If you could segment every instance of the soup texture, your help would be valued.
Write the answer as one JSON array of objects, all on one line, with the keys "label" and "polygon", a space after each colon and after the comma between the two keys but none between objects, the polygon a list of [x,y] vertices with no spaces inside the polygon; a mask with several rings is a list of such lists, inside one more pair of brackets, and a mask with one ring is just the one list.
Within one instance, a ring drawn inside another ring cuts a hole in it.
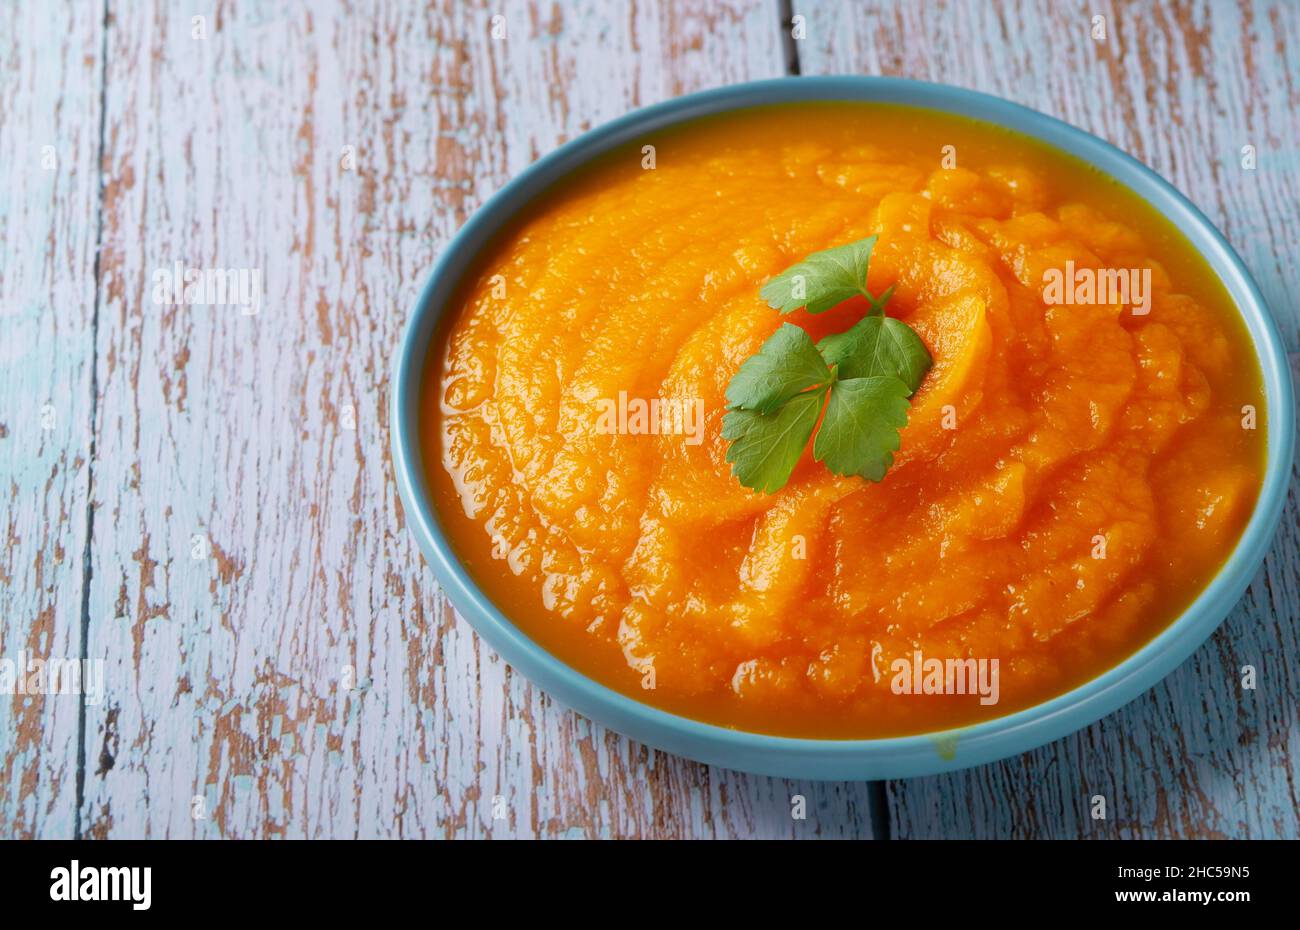
[{"label": "soup texture", "polygon": [[[1250,515],[1261,480],[1266,423],[1259,369],[1242,322],[1201,257],[1142,200],[1084,164],[1018,135],[958,117],[881,105],[817,104],[756,109],[659,133],[603,160],[549,196],[491,247],[448,316],[427,365],[421,423],[425,466],[439,518],[472,577],[515,624],[572,667],[636,699],[694,718],[741,729],[807,737],[864,738],[941,731],[1009,713],[1066,691],[1126,658],[1179,615],[1225,561]],[[878,234],[867,281],[873,295],[895,287],[884,311],[909,323],[929,348],[934,364],[914,398],[893,466],[880,483],[833,475],[806,450],[787,485],[772,495],[752,492],[733,477],[720,431],[729,379],[784,321],[819,337],[847,329],[869,310],[860,297],[820,314],[778,314],[758,296],[763,283],[810,253]]]}]

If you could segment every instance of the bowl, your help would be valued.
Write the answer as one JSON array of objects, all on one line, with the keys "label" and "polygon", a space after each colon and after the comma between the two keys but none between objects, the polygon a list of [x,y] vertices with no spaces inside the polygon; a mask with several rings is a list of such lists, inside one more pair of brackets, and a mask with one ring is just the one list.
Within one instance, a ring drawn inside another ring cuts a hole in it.
[{"label": "bowl", "polygon": [[[878,779],[916,776],[955,770],[1025,752],[1093,723],[1151,688],[1205,642],[1240,598],[1263,559],[1278,525],[1290,477],[1295,431],[1293,390],[1285,349],[1259,289],[1229,243],[1194,205],[1154,172],[1106,142],[1054,118],[995,97],[963,89],[896,78],[841,76],[773,79],[710,90],[640,109],[585,134],[531,165],[480,208],[441,253],[413,309],[398,352],[391,388],[391,440],[395,475],[407,519],[423,553],[451,601],[484,640],[516,670],[560,702],[599,723],[645,744],[705,763],[762,774],[809,779]],[[492,603],[461,564],[441,526],[428,493],[418,434],[421,379],[438,322],[483,248],[539,195],[604,153],[676,124],[754,106],[811,101],[887,102],[956,113],[1032,136],[1095,166],[1142,197],[1183,233],[1216,273],[1244,319],[1258,356],[1269,410],[1265,475],[1255,509],[1238,543],[1209,585],[1179,617],[1137,652],[1099,676],[1059,696],[1023,710],[955,730],[892,738],[846,740],[791,738],[738,730],[700,722],[646,705],[602,685],[561,662],[522,632]]]}]

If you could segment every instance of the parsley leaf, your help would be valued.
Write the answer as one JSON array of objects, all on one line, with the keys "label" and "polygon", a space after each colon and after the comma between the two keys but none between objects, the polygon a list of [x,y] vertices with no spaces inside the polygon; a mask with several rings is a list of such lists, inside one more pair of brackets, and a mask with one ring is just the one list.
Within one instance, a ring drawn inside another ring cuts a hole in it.
[{"label": "parsley leaf", "polygon": [[900,432],[908,422],[909,401],[933,363],[924,342],[904,321],[884,316],[884,304],[894,292],[892,286],[876,299],[866,288],[867,265],[877,237],[873,237],[813,254],[769,281],[760,292],[770,305],[784,314],[804,306],[811,313],[820,313],[858,294],[872,303],[869,314],[845,332],[828,335],[816,344],[802,328],[784,323],[755,354],[743,362],[726,388],[728,407],[722,422],[722,436],[729,444],[726,457],[741,485],[769,494],[784,487],[813,435],[813,457],[837,475],[854,475],[881,482],[901,445]]},{"label": "parsley leaf", "polygon": [[836,365],[839,378],[844,380],[880,376],[894,376],[907,385],[909,395],[917,390],[932,362],[929,352],[919,336],[905,323],[895,318],[871,315],[865,317],[847,331],[825,337],[816,345],[828,365]]},{"label": "parsley leaf", "polygon": [[818,419],[826,392],[825,388],[796,395],[773,414],[763,414],[749,410],[732,410],[726,413],[723,420],[722,436],[731,443],[726,458],[742,485],[764,493],[773,493],[785,485],[808,443]]},{"label": "parsley leaf", "polygon": [[866,288],[868,263],[877,237],[873,236],[855,242],[814,253],[768,281],[759,294],[773,308],[784,314],[805,307],[810,314],[821,313],[852,297],[860,295],[866,297],[875,312],[883,312],[883,305],[892,291],[892,287],[877,300]]},{"label": "parsley leaf", "polygon": [[909,388],[903,381],[891,376],[873,376],[836,381],[831,391],[824,418],[814,443],[814,458],[825,463],[832,472],[839,475],[858,475],[879,483],[893,462],[893,453],[900,448],[900,431],[907,423]]},{"label": "parsley leaf", "polygon": [[830,371],[810,336],[800,327],[786,323],[764,342],[758,353],[745,360],[726,388],[726,398],[731,408],[770,413],[796,395],[830,381]]}]

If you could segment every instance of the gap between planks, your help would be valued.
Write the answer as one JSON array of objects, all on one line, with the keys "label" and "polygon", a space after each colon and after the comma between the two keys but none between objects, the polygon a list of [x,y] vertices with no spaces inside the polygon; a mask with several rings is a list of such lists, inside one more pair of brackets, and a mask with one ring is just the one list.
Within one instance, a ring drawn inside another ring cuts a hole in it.
[{"label": "gap between planks", "polygon": [[[98,328],[101,303],[101,263],[103,239],[104,196],[105,174],[104,163],[106,139],[108,34],[110,23],[109,0],[103,0],[99,94],[101,99],[96,160],[98,179],[96,205],[96,219],[95,252],[93,264],[94,290],[91,324],[89,435],[87,467],[86,533],[83,551],[82,581],[83,585],[80,609],[80,658],[83,669],[89,657],[90,589],[93,571],[92,548],[94,533],[94,473],[98,419]],[[86,759],[86,706],[83,700],[78,707],[78,735],[75,788],[74,839],[81,839],[81,816],[85,793]]]},{"label": "gap between planks", "polygon": [[[868,808],[873,840],[888,840],[894,838],[888,804],[888,791],[886,781],[868,781],[866,785],[868,792]],[[794,37],[794,15],[793,0],[777,0],[778,12],[778,27],[781,32],[781,44],[786,75],[796,77],[802,74],[797,42]]]}]

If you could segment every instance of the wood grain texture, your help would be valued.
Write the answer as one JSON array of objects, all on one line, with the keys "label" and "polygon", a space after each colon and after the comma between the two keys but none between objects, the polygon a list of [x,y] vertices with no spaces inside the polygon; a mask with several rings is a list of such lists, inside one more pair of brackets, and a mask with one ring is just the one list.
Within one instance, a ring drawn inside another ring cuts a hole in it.
[{"label": "wood grain texture", "polygon": [[[486,650],[440,596],[404,524],[389,463],[386,407],[390,362],[409,308],[439,249],[487,194],[559,142],[633,107],[710,84],[781,73],[779,18],[772,3],[504,5],[505,39],[489,35],[496,6],[318,3],[305,7],[229,1],[216,6],[200,39],[189,14],[165,3],[115,6],[108,41],[103,309],[97,349],[102,371],[89,653],[109,663],[110,697],[89,715],[84,832],[94,837],[729,836],[870,835],[866,786],[802,785],[708,769],[648,750],[559,709]],[[189,267],[261,269],[266,299],[256,316],[229,306],[161,306],[152,301],[153,273],[178,261]],[[794,793],[808,797],[809,820],[790,820]],[[343,165],[346,145],[355,149],[355,171]]]},{"label": "wood grain texture", "polygon": [[[984,4],[928,2],[861,4],[822,2],[795,3],[795,12],[805,16],[808,37],[797,44],[802,73],[881,73],[938,81],[990,92],[1060,117],[1115,143],[1172,181],[1224,231],[1262,286],[1292,354],[1300,345],[1300,272],[1295,263],[1300,236],[1300,4],[1289,2],[1078,3],[1041,0]],[[1289,501],[1274,548],[1245,598],[1211,641],[1156,689],[1085,731],[1017,759],[948,776],[890,783],[889,808],[894,835],[909,837],[1296,837],[1300,832],[1295,760],[1300,744],[1297,620],[1300,612],[1300,506],[1294,474]],[[1258,691],[1242,691],[1239,684],[1243,665],[1258,669]],[[1247,144],[1257,146],[1259,168],[1242,170],[1239,152]],[[1089,805],[1094,794],[1107,798],[1108,820],[1092,820]],[[1089,37],[1093,14],[1107,17],[1105,42]]]},{"label": "wood grain texture", "polygon": [[[630,742],[554,705],[484,648],[438,592],[404,525],[388,462],[386,404],[390,360],[408,309],[436,254],[474,208],[510,177],[564,140],[636,106],[710,86],[785,72],[777,0],[533,3],[216,1],[204,15],[162,2],[48,4],[32,0],[0,7],[0,238],[12,259],[0,266],[0,484],[8,544],[0,555],[0,658],[24,649],[104,661],[109,695],[80,721],[76,699],[0,698],[0,836],[190,837],[509,836],[872,836],[872,790],[860,783],[799,784],[701,767]],[[1262,284],[1293,351],[1300,339],[1295,256],[1300,240],[1297,5],[1289,3],[815,2],[795,2],[809,35],[793,44],[803,73],[899,73],[986,90],[1055,114],[1111,140],[1169,177],[1223,228]],[[890,784],[888,829],[896,836],[1295,836],[1300,519],[1294,487],[1281,536],[1243,603],[1211,642],[1156,690],[1093,727],[1021,758],[951,776]],[[174,264],[261,272],[261,312],[153,301],[153,273]],[[1236,686],[1242,664],[1259,668],[1259,690],[1243,696]],[[1238,169],[1242,144],[1259,147],[1259,170]],[[1108,16],[1107,42],[1088,38],[1093,13]],[[1089,819],[1091,795],[1107,796],[1110,820]],[[808,820],[790,819],[795,794],[807,798]],[[57,170],[41,168],[43,145],[55,146]],[[505,38],[490,36],[494,14],[504,15]],[[79,749],[85,800],[76,805]]]},{"label": "wood grain texture", "polygon": [[[6,257],[0,265],[0,517],[5,539],[0,551],[0,659],[26,678],[26,660],[76,660],[81,654],[81,614],[87,529],[92,415],[94,272],[98,197],[102,11],[93,5],[6,4],[0,5],[0,241]],[[71,837],[75,831],[79,699],[75,694],[0,694],[0,837]]]}]

